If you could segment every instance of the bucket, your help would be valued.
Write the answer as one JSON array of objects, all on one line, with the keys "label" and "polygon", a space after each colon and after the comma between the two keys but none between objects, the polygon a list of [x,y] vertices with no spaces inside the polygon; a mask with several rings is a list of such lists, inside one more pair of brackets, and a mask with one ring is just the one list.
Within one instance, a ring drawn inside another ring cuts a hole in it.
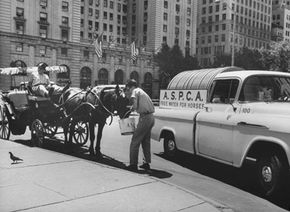
[{"label": "bucket", "polygon": [[133,117],[128,117],[130,118],[121,119],[119,120],[119,124],[121,135],[130,135],[134,133],[136,127],[135,126],[135,118]]}]

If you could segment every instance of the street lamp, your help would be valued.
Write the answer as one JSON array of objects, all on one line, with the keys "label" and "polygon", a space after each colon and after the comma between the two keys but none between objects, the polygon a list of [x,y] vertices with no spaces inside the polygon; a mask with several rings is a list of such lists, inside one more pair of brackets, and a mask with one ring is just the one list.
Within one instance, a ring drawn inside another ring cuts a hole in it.
[{"label": "street lamp", "polygon": [[[233,37],[232,44],[231,59],[231,66],[234,66],[235,58],[235,34],[236,20],[235,22],[236,15],[235,8],[231,8],[228,4],[227,2],[223,3],[232,11],[234,15],[233,18],[233,33],[232,31]],[[220,0],[215,0],[215,3],[220,3]]]}]

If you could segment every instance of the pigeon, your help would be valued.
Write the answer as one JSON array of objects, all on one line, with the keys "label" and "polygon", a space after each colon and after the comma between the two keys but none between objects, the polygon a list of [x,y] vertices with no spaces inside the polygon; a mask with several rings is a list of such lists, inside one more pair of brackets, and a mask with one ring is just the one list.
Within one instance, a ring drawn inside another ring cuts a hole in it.
[{"label": "pigeon", "polygon": [[15,156],[10,152],[9,151],[10,157],[10,159],[14,162],[12,163],[17,163],[19,161],[24,161],[20,158]]}]

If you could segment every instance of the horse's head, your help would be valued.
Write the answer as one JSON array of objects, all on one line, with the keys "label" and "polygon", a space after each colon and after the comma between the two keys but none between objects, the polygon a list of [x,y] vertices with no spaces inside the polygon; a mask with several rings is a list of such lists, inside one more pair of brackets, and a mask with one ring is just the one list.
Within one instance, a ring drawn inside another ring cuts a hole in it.
[{"label": "horse's head", "polygon": [[126,97],[122,89],[117,85],[114,89],[110,88],[107,89],[107,88],[102,89],[100,97],[102,102],[107,109],[110,110],[111,113],[114,113],[116,111],[120,118],[124,118],[125,114],[127,116],[129,116],[129,113],[127,113],[129,110],[127,106],[129,105],[129,101]]}]

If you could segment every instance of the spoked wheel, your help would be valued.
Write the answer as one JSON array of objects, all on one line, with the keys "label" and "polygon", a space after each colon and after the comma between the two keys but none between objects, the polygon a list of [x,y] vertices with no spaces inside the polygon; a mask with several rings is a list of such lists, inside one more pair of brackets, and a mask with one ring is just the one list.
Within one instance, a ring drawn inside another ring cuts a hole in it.
[{"label": "spoked wheel", "polygon": [[6,139],[7,141],[10,137],[10,130],[7,116],[5,111],[5,107],[1,107],[0,105],[0,138],[2,139]]},{"label": "spoked wheel", "polygon": [[42,147],[44,142],[44,128],[43,124],[39,119],[35,119],[32,123],[31,128],[31,136],[32,144],[35,146]]},{"label": "spoked wheel", "polygon": [[43,125],[45,134],[50,137],[52,137],[57,133],[58,127],[59,126],[52,126],[47,123],[44,123]]},{"label": "spoked wheel", "polygon": [[73,130],[73,142],[80,146],[81,146],[85,145],[88,140],[89,130],[88,124],[87,122],[79,121],[74,125]]}]

